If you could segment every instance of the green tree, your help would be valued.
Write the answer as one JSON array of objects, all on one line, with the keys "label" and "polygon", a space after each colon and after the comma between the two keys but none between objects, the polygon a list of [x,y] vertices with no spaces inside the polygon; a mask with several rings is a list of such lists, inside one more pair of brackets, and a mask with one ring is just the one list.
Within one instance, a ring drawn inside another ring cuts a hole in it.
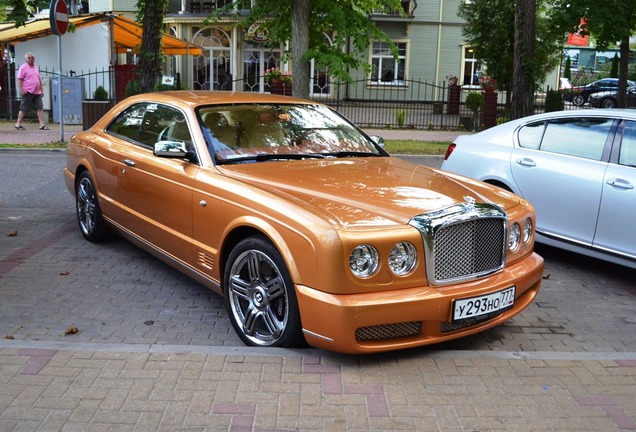
[{"label": "green tree", "polygon": [[606,0],[602,2],[595,0],[549,0],[552,7],[551,19],[555,28],[563,32],[578,33],[593,36],[598,50],[603,50],[614,44],[619,44],[620,58],[618,74],[619,80],[618,107],[626,107],[626,93],[629,62],[629,39],[636,29],[636,8],[634,8],[633,0]]},{"label": "green tree", "polygon": [[609,76],[613,78],[618,78],[619,74],[619,58],[617,54],[615,54],[611,62],[611,66]]},{"label": "green tree", "polygon": [[160,75],[163,58],[161,48],[163,19],[167,11],[169,0],[138,0],[137,7],[137,21],[142,24],[143,28],[142,40],[137,68],[137,80],[142,93],[153,91],[158,76]]},{"label": "green tree", "polygon": [[[29,1],[25,0],[1,0],[0,5],[4,6],[0,8],[0,21],[12,21],[16,23],[16,26],[22,26],[30,19],[34,17],[35,13],[40,10],[49,8],[50,1],[44,0],[33,0]],[[7,16],[6,10],[10,10],[10,12]]]},{"label": "green tree", "polygon": [[563,76],[563,77],[569,79],[567,80],[571,80],[571,59],[569,55],[566,58],[564,67]]},{"label": "green tree", "polygon": [[[526,106],[529,97],[533,97],[533,90],[544,81],[547,74],[559,64],[563,35],[553,28],[545,9],[547,0],[474,0],[459,5],[458,15],[464,19],[466,23],[462,30],[465,40],[475,49],[475,56],[485,64],[488,74],[497,80],[502,90],[506,91],[506,105],[510,108],[512,96]],[[519,84],[513,89],[513,81],[515,77],[522,78],[526,85]],[[515,25],[519,27],[520,34],[515,32]],[[515,71],[515,59],[517,59],[517,68]],[[516,110],[521,113],[526,110]],[[523,71],[524,77],[519,76]],[[530,46],[530,40],[534,46]]]},{"label": "green tree", "polygon": [[397,58],[397,52],[394,42],[368,18],[374,13],[401,10],[401,0],[258,0],[237,0],[235,4],[220,9],[211,15],[210,19],[215,20],[236,10],[248,10],[247,15],[241,17],[238,25],[245,28],[257,23],[267,32],[270,46],[279,46],[289,42],[289,48],[285,53],[287,59],[291,59],[293,68],[293,95],[305,98],[309,96],[309,81],[310,61],[314,60],[317,69],[327,69],[331,77],[347,80],[351,79],[349,70],[363,68],[367,73],[371,70],[365,54],[371,41],[388,42]]}]

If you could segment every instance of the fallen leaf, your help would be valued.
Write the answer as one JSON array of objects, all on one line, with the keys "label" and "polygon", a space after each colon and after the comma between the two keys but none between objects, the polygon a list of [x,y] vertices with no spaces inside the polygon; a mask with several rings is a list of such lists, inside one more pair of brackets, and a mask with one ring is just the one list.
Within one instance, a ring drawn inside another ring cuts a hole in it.
[{"label": "fallen leaf", "polygon": [[70,326],[61,333],[62,336],[70,335],[79,333],[79,329],[75,326]]},{"label": "fallen leaf", "polygon": [[150,326],[154,324],[155,321],[153,320],[148,320],[144,322],[144,325]]},{"label": "fallen leaf", "polygon": [[7,233],[8,238],[9,237],[13,237],[17,236],[18,232],[16,231],[11,231]]},{"label": "fallen leaf", "polygon": [[7,335],[3,338],[9,340],[13,340],[15,339],[13,335]]},{"label": "fallen leaf", "polygon": [[66,276],[70,274],[68,271],[65,271],[58,273],[62,276]]},{"label": "fallen leaf", "polygon": [[544,280],[550,279],[550,274],[544,274],[543,277]]}]

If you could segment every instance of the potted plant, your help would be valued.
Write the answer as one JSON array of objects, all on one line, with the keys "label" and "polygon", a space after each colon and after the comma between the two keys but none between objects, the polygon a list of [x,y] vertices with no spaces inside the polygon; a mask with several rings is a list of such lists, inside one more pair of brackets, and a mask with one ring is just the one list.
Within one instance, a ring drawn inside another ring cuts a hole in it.
[{"label": "potted plant", "polygon": [[291,84],[292,80],[291,74],[287,72],[282,72],[279,68],[273,67],[265,70],[265,77],[268,83],[275,85],[280,84]]},{"label": "potted plant", "polygon": [[489,91],[493,91],[497,90],[497,82],[494,78],[486,76],[482,76],[479,80],[481,86],[483,90],[487,92]]},{"label": "potted plant", "polygon": [[292,78],[291,74],[287,72],[283,72],[279,69],[274,67],[265,70],[265,78],[267,82],[270,86],[270,90],[272,94],[292,95]]},{"label": "potted plant", "polygon": [[473,115],[471,128],[467,127],[470,125],[465,125],[466,129],[470,129],[475,130],[479,124],[479,113],[481,109],[485,106],[485,102],[484,98],[482,94],[477,92],[470,92],[466,98],[466,107],[472,111]]},{"label": "potted plant", "polygon": [[446,78],[448,81],[450,86],[454,86],[457,85],[458,81],[458,77],[454,75],[447,75]]}]

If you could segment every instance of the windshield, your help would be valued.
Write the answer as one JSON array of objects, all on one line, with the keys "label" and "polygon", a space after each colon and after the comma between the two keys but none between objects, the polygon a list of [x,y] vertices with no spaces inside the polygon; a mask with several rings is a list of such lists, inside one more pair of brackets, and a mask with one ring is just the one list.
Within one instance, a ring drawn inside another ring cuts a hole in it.
[{"label": "windshield", "polygon": [[246,104],[244,105],[217,105],[205,106],[198,109],[201,126],[208,143],[208,147],[217,163],[232,163],[236,162],[333,157],[383,156],[387,155],[350,123],[331,109],[320,105],[292,105]]}]

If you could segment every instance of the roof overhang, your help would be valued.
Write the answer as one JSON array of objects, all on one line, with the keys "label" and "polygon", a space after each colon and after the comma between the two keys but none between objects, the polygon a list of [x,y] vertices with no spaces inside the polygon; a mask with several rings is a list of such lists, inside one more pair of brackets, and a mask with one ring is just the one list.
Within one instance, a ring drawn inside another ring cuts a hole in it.
[{"label": "roof overhang", "polygon": [[[140,24],[131,19],[121,16],[110,14],[94,14],[69,17],[69,23],[78,28],[94,25],[104,22],[109,22],[112,26],[114,48],[117,53],[139,52],[142,40],[143,29]],[[53,35],[49,19],[37,19],[27,23],[23,26],[17,27],[12,23],[0,25],[0,42],[9,43],[14,45],[26,41]],[[163,33],[162,40],[162,52],[167,55],[202,55],[201,47],[176,37]]]}]

